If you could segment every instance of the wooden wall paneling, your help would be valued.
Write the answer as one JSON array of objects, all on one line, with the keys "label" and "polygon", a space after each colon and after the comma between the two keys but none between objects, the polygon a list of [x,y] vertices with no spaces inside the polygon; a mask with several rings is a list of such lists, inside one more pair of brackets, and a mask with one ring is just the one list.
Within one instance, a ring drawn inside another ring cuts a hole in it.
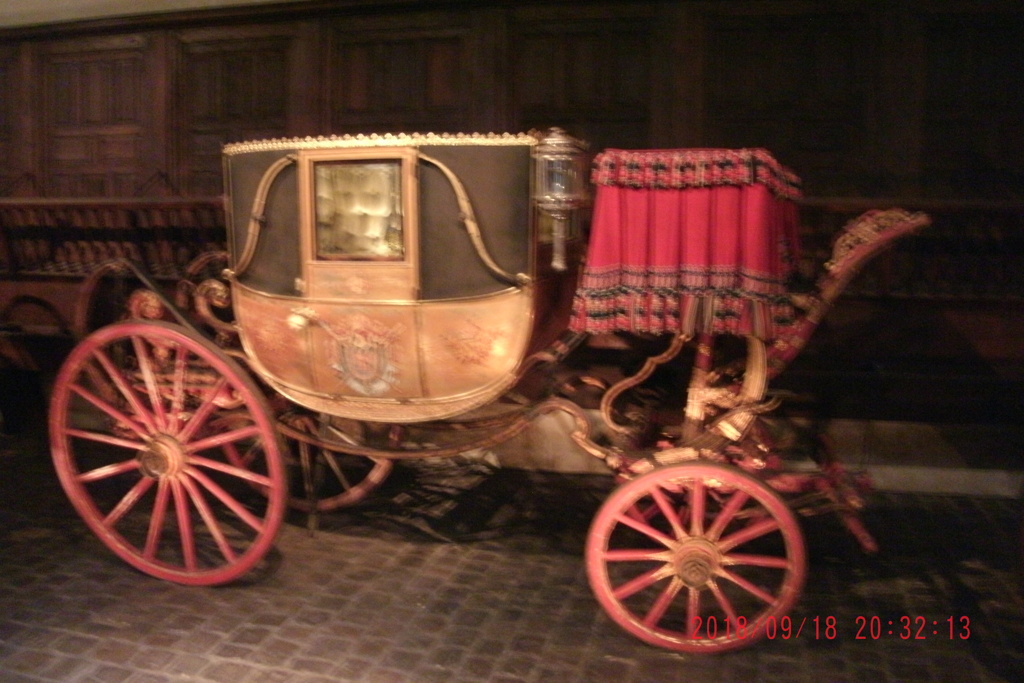
[{"label": "wooden wall paneling", "polygon": [[[14,106],[15,80],[14,74],[17,68],[16,50],[3,45],[0,49],[0,158],[10,159],[15,149],[15,123],[16,110]],[[16,266],[13,257],[11,244],[6,230],[0,230],[0,277],[10,274]],[[16,187],[20,174],[16,164],[2,164],[0,168],[0,197],[10,194]]]},{"label": "wooden wall paneling", "polygon": [[215,196],[222,192],[221,148],[224,143],[265,138],[287,137],[311,130],[318,115],[316,101],[311,102],[308,94],[319,86],[310,54],[315,54],[319,35],[304,24],[198,29],[180,32],[177,36],[179,54],[174,99],[177,124],[176,148],[179,161],[178,175],[185,196]]},{"label": "wooden wall paneling", "polygon": [[42,115],[42,93],[39,87],[39,58],[38,51],[32,43],[22,43],[17,46],[17,64],[18,72],[12,105],[17,113],[15,121],[11,155],[7,157],[13,166],[24,172],[11,192],[11,196],[39,196],[44,188],[42,159],[41,150],[43,146]]},{"label": "wooden wall paneling", "polygon": [[922,15],[926,53],[922,67],[925,90],[922,112],[921,166],[925,189],[929,194],[997,198],[1020,198],[1024,192],[1024,88],[1024,13],[981,13],[951,12]]},{"label": "wooden wall paneling", "polygon": [[526,8],[515,11],[509,32],[509,52],[513,55],[511,79],[513,106],[518,127],[524,129],[560,126],[590,142],[595,150],[607,147],[632,148],[648,147],[651,135],[652,98],[659,96],[652,84],[652,57],[657,15],[652,14],[652,5],[631,3],[567,8]]},{"label": "wooden wall paneling", "polygon": [[508,86],[511,80],[511,47],[509,43],[509,11],[499,8],[472,11],[471,18],[473,24],[469,46],[469,58],[474,74],[470,93],[471,119],[474,125],[473,132],[521,132],[517,126],[512,106],[511,92]]},{"label": "wooden wall paneling", "polygon": [[923,49],[920,23],[905,3],[891,3],[870,14],[867,47],[862,53],[866,75],[864,121],[864,146],[859,155],[848,162],[852,172],[857,174],[856,193],[862,196],[918,196],[920,189],[921,118],[924,88],[922,63]]},{"label": "wooden wall paneling", "polygon": [[701,147],[703,138],[705,107],[704,75],[707,59],[705,43],[706,33],[704,14],[688,4],[673,3],[664,6],[653,27],[652,39],[651,110],[651,135],[650,146],[654,148],[674,148]]},{"label": "wooden wall paneling", "polygon": [[327,83],[331,132],[344,134],[399,132],[473,132],[483,121],[475,99],[487,85],[476,52],[479,44],[475,39],[476,26],[467,13],[438,12],[397,17],[359,17],[336,21],[332,24]]},{"label": "wooden wall paneling", "polygon": [[[4,45],[0,50],[0,158],[7,160],[11,159],[17,147],[15,134],[17,117],[17,110],[15,103],[17,64],[17,49]],[[0,166],[0,196],[8,195],[14,190],[23,171],[16,164],[6,163]]]},{"label": "wooden wall paneling", "polygon": [[828,195],[848,193],[857,180],[849,170],[865,149],[864,122],[868,88],[864,45],[868,45],[865,16],[858,11],[835,11],[825,8],[797,12],[711,13],[705,18],[707,29],[704,81],[707,87],[704,144],[714,147],[766,147],[804,178],[808,192]]},{"label": "wooden wall paneling", "polygon": [[169,33],[163,31],[152,34],[151,48],[147,52],[147,78],[152,89],[151,116],[150,128],[153,133],[144,139],[142,159],[141,180],[132,196],[159,197],[181,197],[183,192],[177,172],[178,160],[172,132],[176,123],[173,116],[174,104],[172,97],[174,81],[173,76],[174,55]]},{"label": "wooden wall paneling", "polygon": [[154,103],[162,101],[153,86],[146,54],[152,43],[152,37],[140,33],[63,41],[42,45],[40,57],[42,100],[42,162],[45,174],[43,193],[48,196],[81,197],[132,196],[141,182],[145,139],[158,133],[152,129]]},{"label": "wooden wall paneling", "polygon": [[14,94],[14,73],[16,69],[16,51],[6,46],[0,49],[0,145],[4,146],[4,151],[8,151],[13,136],[15,112],[13,106],[11,106]]},{"label": "wooden wall paneling", "polygon": [[289,71],[289,90],[288,127],[289,135],[298,136],[330,134],[329,113],[325,76],[327,55],[328,34],[327,21],[310,21],[295,23],[296,39],[290,54]]}]

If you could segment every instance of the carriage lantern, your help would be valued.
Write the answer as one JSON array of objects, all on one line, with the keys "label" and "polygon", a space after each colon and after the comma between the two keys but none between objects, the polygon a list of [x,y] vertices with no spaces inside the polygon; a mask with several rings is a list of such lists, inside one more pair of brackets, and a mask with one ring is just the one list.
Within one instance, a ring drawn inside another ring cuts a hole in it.
[{"label": "carriage lantern", "polygon": [[552,128],[534,149],[535,169],[534,200],[538,209],[549,216],[553,223],[553,245],[552,268],[559,271],[566,270],[565,244],[567,237],[566,227],[570,220],[572,211],[585,205],[588,199],[585,150],[581,142],[568,135],[560,128]]}]

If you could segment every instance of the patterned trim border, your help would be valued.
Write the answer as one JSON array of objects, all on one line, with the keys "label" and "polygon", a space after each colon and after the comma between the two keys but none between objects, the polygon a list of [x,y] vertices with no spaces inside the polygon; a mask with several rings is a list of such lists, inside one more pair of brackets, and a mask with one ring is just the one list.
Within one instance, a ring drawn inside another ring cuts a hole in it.
[{"label": "patterned trim border", "polygon": [[778,338],[797,321],[796,312],[789,298],[785,294],[752,296],[751,292],[738,289],[718,289],[701,292],[683,291],[668,288],[644,289],[626,286],[601,289],[580,288],[576,293],[569,327],[571,331],[595,334],[621,332],[660,334],[667,333],[693,335],[697,333],[751,335],[763,340]]},{"label": "patterned trim border", "polygon": [[625,188],[680,189],[728,185],[764,184],[778,197],[796,200],[802,196],[801,180],[790,170],[778,163],[767,150],[759,148],[747,149],[724,149],[606,150],[595,157],[592,170],[592,182],[598,185],[620,186]]},{"label": "patterned trim border", "polygon": [[486,134],[474,133],[438,134],[434,133],[390,133],[386,134],[369,134],[288,138],[278,138],[225,144],[222,153],[229,155],[268,151],[289,151],[303,149],[366,148],[385,147],[414,147],[430,145],[467,146],[514,146],[518,145],[535,146],[540,142],[539,135],[534,133],[490,133]]}]

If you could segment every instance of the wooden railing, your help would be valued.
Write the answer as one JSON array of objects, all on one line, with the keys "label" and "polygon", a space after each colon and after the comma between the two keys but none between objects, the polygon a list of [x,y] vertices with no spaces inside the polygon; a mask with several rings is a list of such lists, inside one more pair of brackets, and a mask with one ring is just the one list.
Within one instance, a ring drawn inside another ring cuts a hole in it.
[{"label": "wooden railing", "polygon": [[103,262],[116,257],[128,258],[142,264],[156,278],[178,279],[191,259],[206,251],[224,249],[225,237],[223,201],[218,198],[200,199],[0,199],[0,276],[7,278],[82,278]]}]

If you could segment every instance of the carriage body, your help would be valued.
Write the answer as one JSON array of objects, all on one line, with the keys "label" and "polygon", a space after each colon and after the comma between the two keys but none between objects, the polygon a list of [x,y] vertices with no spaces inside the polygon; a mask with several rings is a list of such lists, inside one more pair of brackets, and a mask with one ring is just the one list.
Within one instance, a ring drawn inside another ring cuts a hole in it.
[{"label": "carriage body", "polygon": [[[794,606],[802,588],[808,559],[796,514],[835,512],[867,551],[875,543],[858,518],[863,489],[826,451],[815,454],[819,471],[788,470],[761,415],[775,407],[767,383],[795,357],[839,294],[869,256],[930,222],[926,216],[897,210],[867,212],[843,229],[813,293],[797,296],[786,288],[796,237],[796,179],[763,150],[613,150],[594,159],[597,194],[584,264],[586,154],[583,145],[555,129],[544,135],[406,135],[278,140],[227,145],[224,164],[229,251],[223,276],[179,283],[180,302],[171,304],[134,264],[119,263],[91,275],[86,293],[102,278],[132,272],[146,287],[133,291],[122,319],[83,336],[58,373],[50,410],[50,442],[58,478],[81,517],[109,548],[140,571],[182,584],[209,585],[231,582],[263,562],[288,507],[316,515],[358,502],[385,478],[395,460],[447,456],[489,448],[520,433],[542,414],[568,414],[573,443],[604,462],[621,483],[598,510],[586,541],[587,577],[598,601],[617,624],[649,644],[686,652],[715,652],[748,646]],[[605,383],[565,361],[578,345],[600,334],[635,346],[613,382]],[[672,373],[664,425],[631,405],[659,367],[679,357],[692,351],[688,379]],[[730,359],[715,349],[721,337],[746,338],[745,353]],[[599,392],[597,407],[583,402],[560,372]],[[739,630],[700,633],[713,620]],[[523,382],[528,371],[557,381]],[[231,312],[230,322],[212,312],[218,306]],[[498,411],[474,411],[494,402]]]},{"label": "carriage body", "polygon": [[[553,218],[537,206],[535,174],[537,135],[403,135],[246,143],[225,148],[225,176],[234,309],[245,354],[259,376],[291,401],[320,412],[354,419],[411,422],[448,417],[491,402],[513,383],[525,356],[545,346],[567,327],[580,248],[580,210],[565,215],[567,267],[553,268]],[[577,147],[578,167],[583,166],[583,147]],[[261,213],[254,227],[253,209]]]}]

